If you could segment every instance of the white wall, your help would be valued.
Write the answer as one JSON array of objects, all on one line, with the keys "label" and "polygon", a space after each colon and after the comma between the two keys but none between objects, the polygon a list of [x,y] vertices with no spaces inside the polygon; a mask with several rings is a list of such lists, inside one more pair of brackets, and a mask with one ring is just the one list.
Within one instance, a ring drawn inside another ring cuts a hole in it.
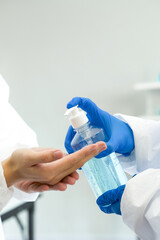
[{"label": "white wall", "polygon": [[[11,88],[11,102],[28,123],[37,133],[40,145],[64,149],[63,144],[68,124],[63,115],[67,101],[74,96],[86,96],[94,100],[97,104],[111,113],[120,112],[137,115],[144,112],[144,97],[133,91],[133,85],[138,81],[155,81],[160,70],[160,33],[159,28],[160,16],[159,12],[160,4],[159,0],[120,0],[33,0],[16,0],[12,1],[6,0],[0,0],[0,71],[6,79]],[[36,227],[38,239],[50,237],[52,239],[65,236],[64,239],[71,235],[74,239],[79,236],[83,237],[90,236],[93,240],[101,237],[126,237],[130,239],[133,235],[129,229],[123,224],[121,218],[117,216],[108,216],[101,213],[96,206],[94,197],[91,192],[85,179],[82,175],[78,184],[64,193],[55,192],[44,194],[37,204]],[[16,235],[14,226],[11,222],[5,225],[6,236]]]}]

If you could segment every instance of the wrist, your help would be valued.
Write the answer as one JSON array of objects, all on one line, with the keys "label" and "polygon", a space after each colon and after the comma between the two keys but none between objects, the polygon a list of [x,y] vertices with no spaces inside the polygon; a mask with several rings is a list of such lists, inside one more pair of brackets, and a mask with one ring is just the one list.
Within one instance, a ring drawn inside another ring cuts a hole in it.
[{"label": "wrist", "polygon": [[3,161],[2,160],[2,165],[4,176],[6,181],[7,187],[10,187],[15,184],[17,179],[16,178],[16,171],[14,170],[14,166],[12,166],[11,160],[10,156],[9,158]]}]

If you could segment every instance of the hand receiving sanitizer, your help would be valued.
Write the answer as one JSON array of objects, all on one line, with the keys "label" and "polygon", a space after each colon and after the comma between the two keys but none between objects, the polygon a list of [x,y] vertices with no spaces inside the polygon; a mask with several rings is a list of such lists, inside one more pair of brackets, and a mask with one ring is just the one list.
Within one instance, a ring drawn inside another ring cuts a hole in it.
[{"label": "hand receiving sanitizer", "polygon": [[[127,182],[127,178],[123,170],[115,153],[111,153],[111,154],[105,157],[101,158],[93,158],[83,165],[82,169],[94,193],[97,198],[105,192],[112,189],[116,188],[121,185],[125,184]],[[66,111],[65,115],[69,117],[69,120],[74,129],[75,129],[76,133],[71,143],[72,148],[75,151],[79,150],[87,145],[95,143],[99,141],[105,141],[105,137],[104,132],[102,128],[98,128],[91,126],[85,112],[77,106],[71,108]]]}]

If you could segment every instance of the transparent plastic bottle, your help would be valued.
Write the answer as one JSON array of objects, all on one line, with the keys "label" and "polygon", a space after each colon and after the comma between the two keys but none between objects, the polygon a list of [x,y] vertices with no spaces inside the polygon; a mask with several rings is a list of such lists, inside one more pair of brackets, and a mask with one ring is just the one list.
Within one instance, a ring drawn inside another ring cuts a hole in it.
[{"label": "transparent plastic bottle", "polygon": [[[116,188],[121,185],[125,184],[127,182],[127,178],[123,170],[115,153],[114,153],[102,158],[93,158],[84,164],[82,169],[90,185],[90,186],[96,197],[98,197],[107,191]],[[71,143],[71,145],[74,151],[79,150],[87,145],[95,143],[99,141],[105,141],[105,137],[103,129],[91,126],[86,115],[86,113],[76,106],[68,110],[65,115],[69,115],[69,120],[76,132],[76,133]]]}]

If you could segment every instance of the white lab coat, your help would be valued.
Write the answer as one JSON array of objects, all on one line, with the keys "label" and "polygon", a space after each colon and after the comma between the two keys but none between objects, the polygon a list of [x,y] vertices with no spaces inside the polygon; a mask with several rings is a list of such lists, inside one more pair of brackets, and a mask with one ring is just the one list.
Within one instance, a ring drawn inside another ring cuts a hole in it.
[{"label": "white lab coat", "polygon": [[[28,194],[17,189],[18,188],[12,187],[8,188],[3,174],[3,170],[1,165],[1,161],[7,158],[16,149],[22,148],[37,147],[38,145],[35,133],[30,129],[27,125],[17,113],[8,102],[9,96],[9,88],[4,80],[0,74],[0,211],[3,210],[2,209],[12,197],[16,198],[23,201],[33,201],[37,198],[38,194]],[[0,221],[0,240],[4,240],[4,237],[3,233],[1,219]]]},{"label": "white lab coat", "polygon": [[121,115],[116,116],[129,124],[133,131],[135,143],[135,149],[130,156],[122,159],[122,164],[126,169],[129,173],[133,174],[138,172],[139,174],[133,178],[127,183],[123,196],[122,195],[121,208],[122,216],[124,221],[138,236],[144,240],[160,240],[160,122],[150,120],[146,120],[135,117]]}]

